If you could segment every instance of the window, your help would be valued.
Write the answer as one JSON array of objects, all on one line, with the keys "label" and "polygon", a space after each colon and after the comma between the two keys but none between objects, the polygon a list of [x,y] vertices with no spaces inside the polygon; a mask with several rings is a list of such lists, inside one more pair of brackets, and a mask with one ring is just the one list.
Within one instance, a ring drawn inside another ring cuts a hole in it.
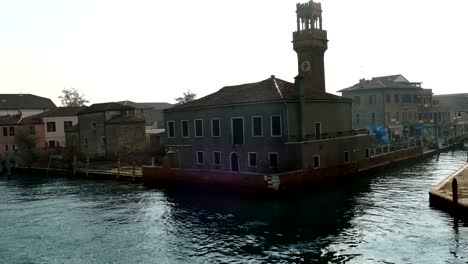
[{"label": "window", "polygon": [[271,116],[271,136],[276,137],[278,137],[282,136],[281,120],[281,116],[277,115],[279,116]]},{"label": "window", "polygon": [[407,94],[405,94],[401,96],[402,103],[411,103],[411,96]]},{"label": "window", "polygon": [[278,153],[268,153],[269,155],[270,168],[277,169],[279,166],[279,160]]},{"label": "window", "polygon": [[5,146],[5,152],[8,152],[9,150],[9,146],[7,143]]},{"label": "window", "polygon": [[418,118],[417,116],[418,120],[422,120],[423,118],[423,114],[420,112],[418,112]]},{"label": "window", "polygon": [[56,132],[56,126],[55,122],[47,122],[47,132]]},{"label": "window", "polygon": [[30,126],[29,129],[31,135],[35,135],[36,134],[35,127],[36,126]]},{"label": "window", "polygon": [[105,146],[106,144],[107,146],[107,140],[106,136],[102,136],[101,139],[101,144]]},{"label": "window", "polygon": [[89,138],[85,137],[83,138],[85,147],[89,146],[88,145],[88,139]]},{"label": "window", "polygon": [[252,136],[255,137],[259,137],[263,136],[262,118],[261,116],[256,116],[252,117]]},{"label": "window", "polygon": [[248,161],[249,167],[257,167],[257,154],[254,152],[249,152],[248,155]]},{"label": "window", "polygon": [[313,168],[315,169],[320,168],[320,156],[314,156],[313,159]]},{"label": "window", "polygon": [[211,121],[212,133],[212,137],[220,137],[221,135],[220,119],[212,119]]},{"label": "window", "polygon": [[221,163],[221,152],[217,151],[213,152],[213,159],[214,165],[220,165]]},{"label": "window", "polygon": [[64,121],[64,130],[68,130],[69,129],[73,126],[72,121]]},{"label": "window", "polygon": [[387,112],[385,113],[387,122],[388,122],[392,121],[390,119],[390,112]]},{"label": "window", "polygon": [[188,120],[183,120],[182,119],[181,124],[182,137],[187,138],[189,137],[189,124]]},{"label": "window", "polygon": [[376,95],[370,95],[369,98],[369,104],[372,104],[370,105],[376,104]]},{"label": "window", "polygon": [[202,151],[197,151],[196,154],[197,164],[199,165],[203,165],[204,163],[204,152]]},{"label": "window", "polygon": [[15,151],[16,151],[16,145],[14,143],[12,146],[12,150]]},{"label": "window", "polygon": [[376,119],[376,115],[375,112],[372,112],[371,115],[371,119],[370,117],[371,121],[371,124],[375,124]]},{"label": "window", "polygon": [[95,121],[92,121],[92,125],[91,123],[93,129],[96,129],[97,125]]},{"label": "window", "polygon": [[400,99],[399,101],[400,98],[398,94],[395,94],[394,96],[394,100],[395,104],[399,103]]},{"label": "window", "polygon": [[3,136],[8,136],[8,128],[7,127],[3,127]]},{"label": "window", "polygon": [[399,112],[396,112],[396,121],[399,121]]},{"label": "window", "polygon": [[357,114],[356,112],[355,117],[356,124],[359,124],[360,122],[360,116],[358,112]]},{"label": "window", "polygon": [[48,147],[50,148],[54,148],[55,146],[55,141],[51,140],[52,141],[48,141]]},{"label": "window", "polygon": [[357,105],[360,105],[360,96],[354,96],[353,99],[353,103]]},{"label": "window", "polygon": [[386,103],[391,103],[391,95],[390,94],[386,94]]},{"label": "window", "polygon": [[195,124],[195,137],[203,137],[203,120],[201,119],[196,119],[194,120]]},{"label": "window", "polygon": [[244,129],[243,118],[232,118],[231,122],[232,134],[232,144],[238,145],[239,144],[244,144]]},{"label": "window", "polygon": [[169,121],[167,122],[168,132],[168,137],[171,138],[175,138],[175,130],[174,121]]},{"label": "window", "polygon": [[344,154],[344,162],[347,163],[350,161],[349,151],[345,151]]},{"label": "window", "polygon": [[15,127],[10,127],[9,130],[9,134],[10,136],[14,136],[15,134]]},{"label": "window", "polygon": [[369,158],[370,156],[369,148],[366,148],[365,151],[365,158]]},{"label": "window", "polygon": [[321,138],[321,124],[320,122],[316,122],[315,125],[315,136],[316,140],[320,140]]}]

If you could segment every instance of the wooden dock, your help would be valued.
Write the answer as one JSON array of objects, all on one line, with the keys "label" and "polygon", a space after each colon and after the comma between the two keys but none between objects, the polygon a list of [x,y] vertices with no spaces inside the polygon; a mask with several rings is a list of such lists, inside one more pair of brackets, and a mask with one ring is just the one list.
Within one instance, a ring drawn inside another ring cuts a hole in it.
[{"label": "wooden dock", "polygon": [[[448,211],[462,214],[468,216],[468,164],[467,164],[454,173],[450,175],[441,182],[429,192],[429,196],[430,204],[434,206]],[[454,199],[452,191],[454,179],[456,179],[457,190],[456,201],[455,203]]]}]

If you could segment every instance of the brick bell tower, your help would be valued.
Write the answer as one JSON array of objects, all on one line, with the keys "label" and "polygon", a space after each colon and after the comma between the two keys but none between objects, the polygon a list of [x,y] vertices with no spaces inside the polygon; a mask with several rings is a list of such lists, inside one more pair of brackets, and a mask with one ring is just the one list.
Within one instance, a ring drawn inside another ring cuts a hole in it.
[{"label": "brick bell tower", "polygon": [[324,54],[327,49],[327,32],[322,29],[322,14],[321,3],[317,3],[312,0],[307,3],[302,4],[298,3],[296,8],[297,18],[297,31],[293,33],[293,48],[298,56],[298,74],[304,78],[303,83],[304,95],[321,93],[325,92]]}]

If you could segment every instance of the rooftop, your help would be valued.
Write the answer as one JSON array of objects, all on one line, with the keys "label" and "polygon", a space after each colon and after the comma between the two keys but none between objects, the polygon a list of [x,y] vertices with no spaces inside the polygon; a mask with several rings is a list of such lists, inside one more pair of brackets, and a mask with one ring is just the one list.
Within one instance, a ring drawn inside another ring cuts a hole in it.
[{"label": "rooftop", "polygon": [[30,94],[0,94],[0,110],[3,109],[7,110],[8,109],[40,109],[42,110],[47,109],[51,109],[56,108],[56,106],[51,99]]},{"label": "rooftop", "polygon": [[4,116],[0,116],[0,125],[15,125],[21,120],[21,116],[19,115],[6,115]]},{"label": "rooftop", "polygon": [[117,103],[119,103],[136,108],[137,109],[145,109],[160,110],[168,108],[174,105],[164,102],[152,102],[138,103],[131,101],[125,100],[127,101],[121,101]]},{"label": "rooftop", "polygon": [[409,89],[421,89],[421,82],[409,82],[405,77],[400,74],[397,75],[393,75],[377,77],[374,77],[370,80],[362,79],[356,84],[352,86],[338,91],[339,92],[345,92],[361,90],[382,89],[390,88]]},{"label": "rooftop", "polygon": [[[175,110],[198,107],[220,106],[243,103],[268,102],[290,100],[295,100],[294,84],[277,78],[273,74],[272,77],[259,82],[224,87],[216,92],[196,100],[183,104],[177,105],[167,110]],[[308,93],[305,98],[309,100],[330,100],[345,99],[336,95],[325,93]]]},{"label": "rooftop", "polygon": [[115,110],[131,110],[135,109],[134,107],[126,105],[124,105],[120,103],[112,102],[108,102],[110,103],[102,103],[94,104],[90,106],[79,112],[78,111],[78,115],[85,114],[103,112]]},{"label": "rooftop", "polygon": [[82,111],[86,109],[85,105],[84,107],[60,107],[41,113],[35,116],[44,117],[60,117],[71,116],[75,116],[79,113],[78,112]]}]

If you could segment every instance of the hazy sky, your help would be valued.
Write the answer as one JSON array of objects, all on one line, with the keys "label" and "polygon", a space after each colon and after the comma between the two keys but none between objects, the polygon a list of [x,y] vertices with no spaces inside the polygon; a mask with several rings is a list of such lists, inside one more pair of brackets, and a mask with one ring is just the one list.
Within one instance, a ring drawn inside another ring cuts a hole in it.
[{"label": "hazy sky", "polygon": [[[63,88],[73,87],[85,93],[92,103],[122,100],[141,102],[171,101],[189,89],[200,97],[216,91],[224,86],[260,81],[272,75],[291,82],[297,73],[297,57],[292,48],[292,31],[296,30],[295,8],[297,0],[191,0],[162,1],[158,0],[95,0],[0,0],[0,93],[31,93],[51,98],[59,105],[58,95]],[[466,78],[468,57],[467,14],[468,2],[461,0],[365,0],[343,1],[322,0],[324,30],[328,30],[329,46],[325,56],[327,91],[332,93],[356,83],[360,78],[396,74],[402,74],[411,81],[422,82],[424,88],[432,88],[435,93],[455,93],[468,92]]]}]

